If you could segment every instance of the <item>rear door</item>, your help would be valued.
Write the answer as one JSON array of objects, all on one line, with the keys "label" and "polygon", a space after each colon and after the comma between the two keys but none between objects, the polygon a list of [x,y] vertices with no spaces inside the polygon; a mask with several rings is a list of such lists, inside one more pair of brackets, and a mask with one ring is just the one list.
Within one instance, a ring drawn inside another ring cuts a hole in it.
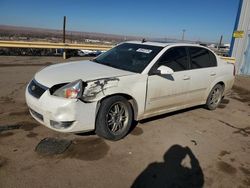
[{"label": "rear door", "polygon": [[215,56],[212,52],[207,49],[200,47],[187,47],[190,57],[190,73],[191,77],[189,90],[189,94],[188,99],[189,99],[189,103],[193,103],[196,104],[206,100],[207,96],[206,97],[207,89],[210,88],[212,82],[216,79],[216,75],[218,74],[217,69],[217,61]]},{"label": "rear door", "polygon": [[[189,64],[186,47],[172,47],[165,52],[159,59],[153,67],[149,74],[148,79],[147,93],[146,106],[146,115],[147,113],[151,114],[156,113],[163,111],[167,109],[173,109],[185,105],[187,98],[187,93],[189,89],[190,76],[189,75]],[[160,65],[164,65],[170,67],[175,72],[171,75],[164,75],[152,74]]]}]

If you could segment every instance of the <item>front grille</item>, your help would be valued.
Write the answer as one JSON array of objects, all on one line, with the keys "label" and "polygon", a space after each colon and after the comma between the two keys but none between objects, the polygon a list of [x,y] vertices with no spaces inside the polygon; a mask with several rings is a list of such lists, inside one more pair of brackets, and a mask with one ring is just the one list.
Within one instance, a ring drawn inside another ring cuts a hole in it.
[{"label": "front grille", "polygon": [[35,111],[30,108],[30,110],[31,114],[37,118],[42,121],[44,120],[43,117],[44,116],[39,113]]},{"label": "front grille", "polygon": [[40,98],[41,96],[48,88],[40,84],[33,79],[30,83],[28,87],[28,90],[31,95],[37,98]]}]

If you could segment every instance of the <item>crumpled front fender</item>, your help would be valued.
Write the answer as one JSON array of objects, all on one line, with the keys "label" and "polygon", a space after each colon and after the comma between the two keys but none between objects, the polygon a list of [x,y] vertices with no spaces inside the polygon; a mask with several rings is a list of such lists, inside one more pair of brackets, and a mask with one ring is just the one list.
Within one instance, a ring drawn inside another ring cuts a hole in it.
[{"label": "crumpled front fender", "polygon": [[82,98],[81,99],[85,102],[93,102],[99,100],[105,96],[108,95],[109,91],[108,93],[107,90],[113,88],[118,87],[119,80],[120,79],[115,77],[113,78],[107,78],[99,79],[91,81],[88,81],[86,82],[87,86],[85,88],[83,92]]}]

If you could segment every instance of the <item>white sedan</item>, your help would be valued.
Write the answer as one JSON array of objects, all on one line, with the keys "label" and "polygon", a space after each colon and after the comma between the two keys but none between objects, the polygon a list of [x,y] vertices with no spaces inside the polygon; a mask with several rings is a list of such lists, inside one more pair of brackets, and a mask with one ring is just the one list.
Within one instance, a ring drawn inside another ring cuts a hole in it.
[{"label": "white sedan", "polygon": [[209,49],[198,45],[186,44],[173,44],[133,41],[135,42],[125,42],[102,54],[93,60],[87,61],[81,61],[65,63],[49,66],[36,73],[33,79],[28,85],[26,91],[26,101],[32,116],[40,123],[56,131],[77,133],[95,130],[98,135],[111,140],[118,140],[124,137],[131,129],[132,122],[158,115],[198,105],[205,105],[206,109],[214,110],[219,104],[225,93],[231,89],[234,81],[234,65],[226,62]]}]

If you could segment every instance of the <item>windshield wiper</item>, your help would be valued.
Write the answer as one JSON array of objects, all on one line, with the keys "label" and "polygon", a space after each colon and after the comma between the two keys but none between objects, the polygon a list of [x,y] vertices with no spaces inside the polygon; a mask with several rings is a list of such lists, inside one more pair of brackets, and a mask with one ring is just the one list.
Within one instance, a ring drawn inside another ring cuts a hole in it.
[{"label": "windshield wiper", "polygon": [[95,62],[101,64],[103,64],[101,62],[96,59],[92,59],[89,61]]}]

